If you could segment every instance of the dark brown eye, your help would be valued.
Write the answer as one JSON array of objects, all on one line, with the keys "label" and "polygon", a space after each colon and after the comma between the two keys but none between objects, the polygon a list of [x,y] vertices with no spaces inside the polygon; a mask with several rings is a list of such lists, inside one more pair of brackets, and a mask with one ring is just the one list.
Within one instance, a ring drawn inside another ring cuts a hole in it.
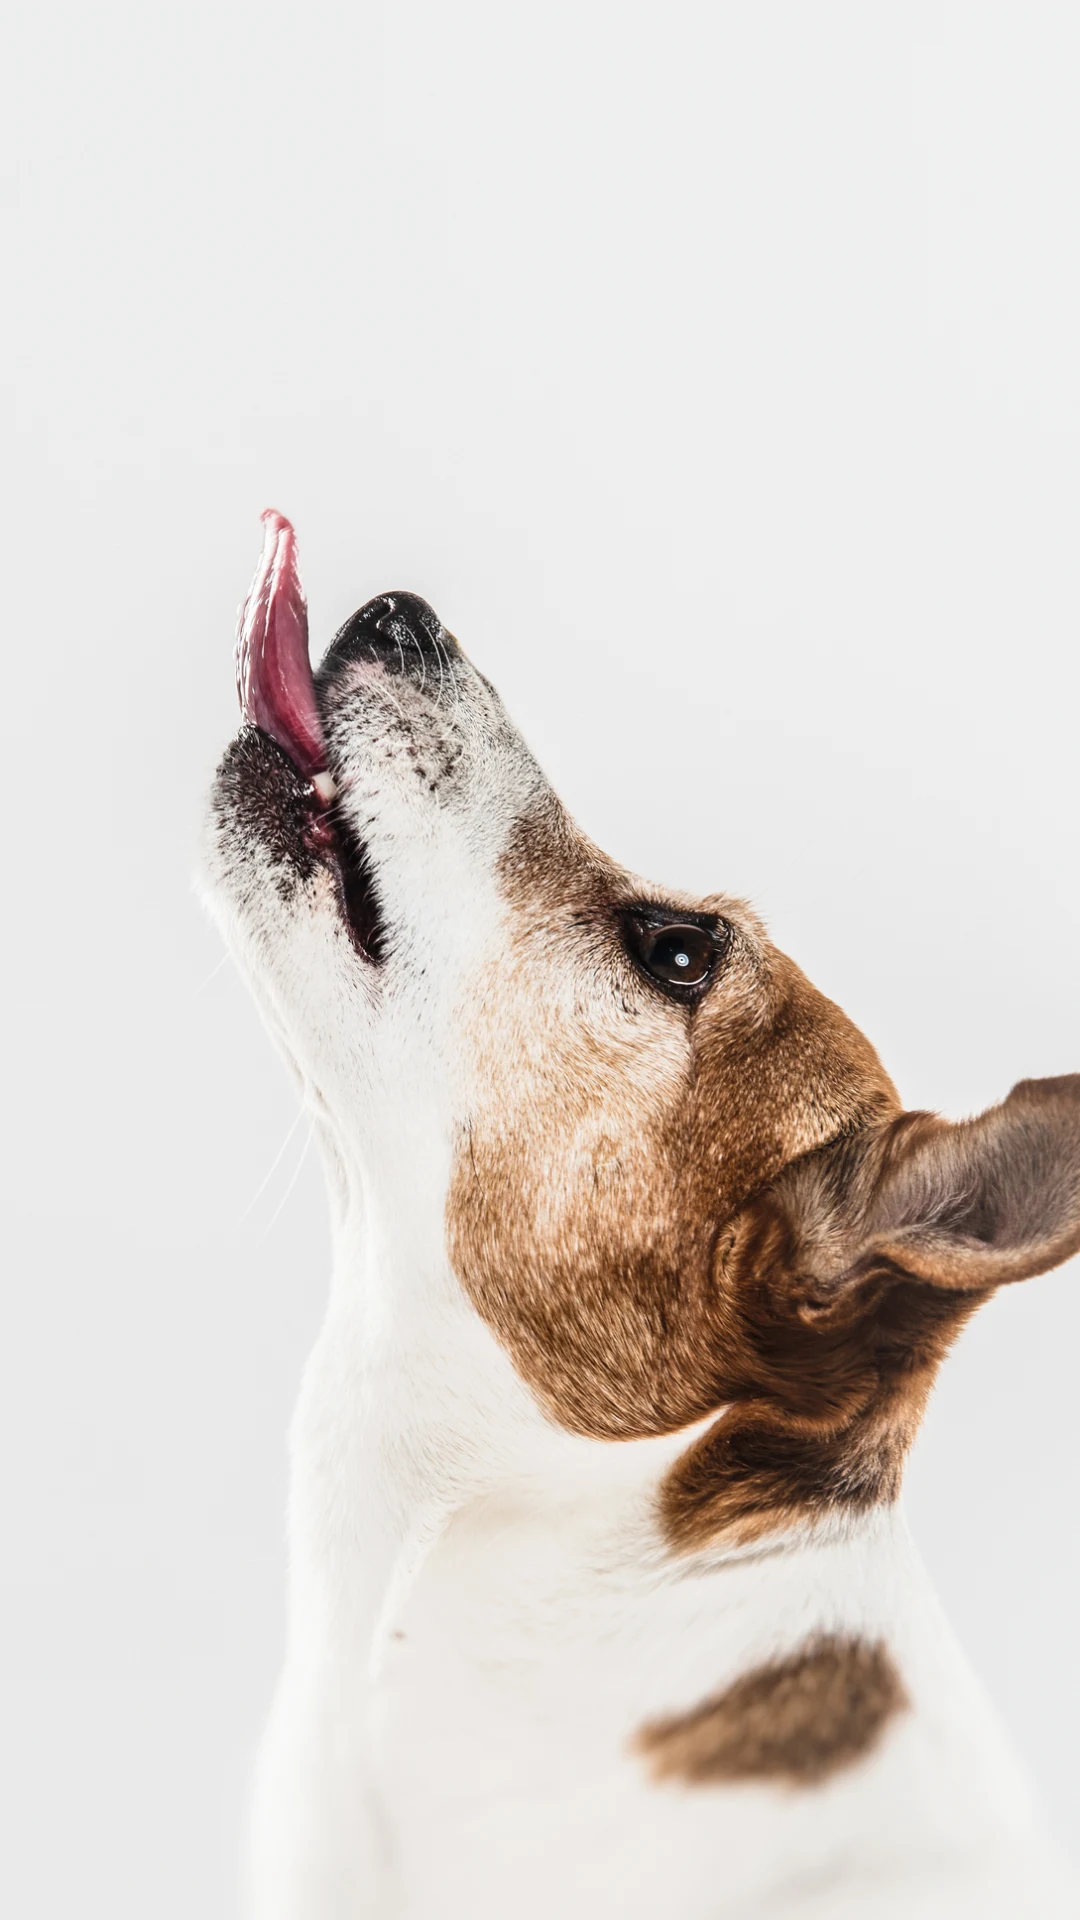
[{"label": "dark brown eye", "polygon": [[703,928],[692,925],[669,925],[662,927],[639,926],[635,931],[634,945],[641,965],[659,981],[687,986],[701,985],[708,978],[716,963],[719,949],[717,939]]}]

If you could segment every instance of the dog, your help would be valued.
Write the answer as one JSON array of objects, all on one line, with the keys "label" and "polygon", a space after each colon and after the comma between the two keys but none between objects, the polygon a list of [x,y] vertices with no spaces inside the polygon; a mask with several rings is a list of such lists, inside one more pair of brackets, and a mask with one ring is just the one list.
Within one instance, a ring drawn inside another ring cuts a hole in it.
[{"label": "dog", "polygon": [[960,1123],[905,1109],[870,1043],[771,942],[750,906],[719,893],[701,900],[646,884],[603,855],[569,819],[490,685],[421,598],[401,591],[373,598],[342,627],[313,675],[293,527],[268,513],[263,558],[241,617],[237,659],[243,722],[214,779],[204,855],[205,893],[311,1112],[326,1168],[335,1250],[328,1314],[304,1375],[292,1436],[288,1655],[257,1772],[249,1901],[257,1920],[912,1920],[1063,1915],[1077,1910],[1023,1784],[928,1585],[897,1505],[905,1459],[939,1364],[966,1321],[997,1287],[1049,1270],[1080,1249],[1080,1075],[1021,1082],[997,1107]]}]

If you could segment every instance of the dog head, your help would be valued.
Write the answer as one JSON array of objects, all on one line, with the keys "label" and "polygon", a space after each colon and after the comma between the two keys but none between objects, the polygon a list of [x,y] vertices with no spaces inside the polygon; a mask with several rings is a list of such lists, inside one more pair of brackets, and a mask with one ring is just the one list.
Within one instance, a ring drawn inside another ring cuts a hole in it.
[{"label": "dog head", "polygon": [[545,1413],[563,1427],[609,1441],[675,1432],[723,1407],[723,1417],[681,1460],[664,1493],[668,1532],[687,1545],[724,1533],[744,1539],[793,1516],[889,1498],[934,1369],[965,1316],[996,1284],[1049,1268],[1080,1246],[1080,1078],[1024,1084],[997,1110],[960,1126],[905,1112],[870,1043],[770,942],[751,908],[720,893],[700,900],[651,887],[603,856],[571,822],[494,692],[425,602],[406,592],[380,595],[345,623],[313,678],[291,527],[269,514],[264,558],[243,615],[238,660],[244,725],[215,779],[206,867],[209,893],[280,1042],[322,1116],[339,1190],[342,1231],[362,1217],[403,1288],[426,1274],[467,1300],[498,1338]]}]

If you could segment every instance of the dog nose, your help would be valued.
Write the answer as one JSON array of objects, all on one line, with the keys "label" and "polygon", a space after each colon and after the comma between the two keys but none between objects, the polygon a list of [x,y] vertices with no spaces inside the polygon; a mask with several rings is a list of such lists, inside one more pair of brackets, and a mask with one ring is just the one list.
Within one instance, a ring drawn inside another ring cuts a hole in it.
[{"label": "dog nose", "polygon": [[346,621],[332,641],[319,670],[319,680],[324,684],[335,677],[336,670],[348,663],[364,659],[378,659],[390,671],[421,679],[431,670],[445,669],[459,650],[456,640],[444,627],[430,605],[418,595],[404,591],[385,593],[369,601]]}]

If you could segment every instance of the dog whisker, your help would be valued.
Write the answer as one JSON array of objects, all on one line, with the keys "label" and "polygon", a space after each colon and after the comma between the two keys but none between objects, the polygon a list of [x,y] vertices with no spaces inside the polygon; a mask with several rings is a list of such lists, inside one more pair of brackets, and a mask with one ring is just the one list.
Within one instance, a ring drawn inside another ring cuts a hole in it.
[{"label": "dog whisker", "polygon": [[304,1115],[304,1107],[300,1106],[285,1137],[260,1185],[239,1217],[238,1224],[242,1224],[250,1215],[267,1188],[285,1153]]},{"label": "dog whisker", "polygon": [[279,1218],[295,1187],[304,1164],[314,1135],[315,1120],[312,1116],[304,1144],[287,1186],[263,1232],[264,1239],[268,1236]]},{"label": "dog whisker", "polygon": [[230,953],[226,950],[216,965],[197,986],[191,989],[193,997],[203,992],[208,985],[217,977],[228,964],[231,958]]}]

